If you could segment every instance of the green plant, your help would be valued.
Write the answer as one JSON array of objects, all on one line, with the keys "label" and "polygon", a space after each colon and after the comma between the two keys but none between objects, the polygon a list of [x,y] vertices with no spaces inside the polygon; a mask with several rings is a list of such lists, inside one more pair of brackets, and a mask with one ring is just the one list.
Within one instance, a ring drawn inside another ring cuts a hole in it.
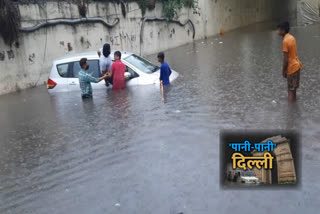
[{"label": "green plant", "polygon": [[[177,17],[178,15],[179,10],[184,7],[193,8],[195,7],[197,0],[161,0],[162,1],[163,5],[163,15],[167,20],[171,20]],[[121,3],[126,2],[137,2],[142,12],[143,17],[144,16],[147,9],[154,9],[156,1],[161,1],[159,0],[94,0],[94,1],[111,2]]]},{"label": "green plant", "polygon": [[141,10],[143,16],[145,14],[147,7],[147,2],[146,1],[148,0],[137,0],[137,2]]},{"label": "green plant", "polygon": [[[197,0],[161,0],[163,4],[163,13],[164,17],[168,20],[171,20],[177,17],[179,10],[184,7],[193,8],[195,7]],[[137,2],[142,12],[142,15],[144,15],[147,9],[154,9],[155,3],[157,1],[161,1],[159,0],[87,0],[87,3],[91,1],[110,2],[121,3],[122,11],[123,9],[123,3],[126,2]],[[21,3],[35,3],[33,2],[40,3],[48,0],[15,0]],[[85,11],[80,11],[83,16],[84,12]],[[67,1],[76,1],[74,0],[64,0]],[[56,1],[60,1],[62,0],[58,0]]]},{"label": "green plant", "polygon": [[197,0],[162,0],[163,4],[163,10],[164,16],[167,20],[171,20],[177,17],[178,15],[179,10],[184,7],[193,8],[195,7],[196,1]]}]

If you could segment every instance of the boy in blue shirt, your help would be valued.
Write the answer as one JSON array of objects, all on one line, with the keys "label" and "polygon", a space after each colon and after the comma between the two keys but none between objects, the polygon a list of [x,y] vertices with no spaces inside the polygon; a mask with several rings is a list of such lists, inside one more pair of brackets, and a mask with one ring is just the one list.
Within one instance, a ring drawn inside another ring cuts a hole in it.
[{"label": "boy in blue shirt", "polygon": [[163,52],[159,52],[161,53],[158,53],[158,60],[161,64],[160,71],[160,85],[162,82],[162,85],[169,85],[170,83],[169,76],[170,78],[171,73],[172,73],[170,68],[168,64],[164,60],[165,56]]}]

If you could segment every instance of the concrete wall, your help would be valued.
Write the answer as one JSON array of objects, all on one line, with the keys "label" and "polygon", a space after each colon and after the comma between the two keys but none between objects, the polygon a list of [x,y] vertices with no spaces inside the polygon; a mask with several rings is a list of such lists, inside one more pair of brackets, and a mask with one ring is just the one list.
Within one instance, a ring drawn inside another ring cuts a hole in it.
[{"label": "concrete wall", "polygon": [[[32,33],[22,33],[18,42],[11,47],[5,45],[0,36],[0,94],[7,93],[26,88],[43,84],[47,79],[53,59],[70,53],[97,50],[106,42],[112,44],[112,50],[125,50],[145,55],[175,47],[193,41],[191,25],[187,25],[183,27],[172,23],[146,22],[143,34],[143,44],[140,40],[142,15],[138,5],[134,3],[128,4],[126,19],[122,15],[120,5],[112,3],[89,3],[87,17],[102,17],[111,23],[119,16],[121,22],[110,30],[101,24],[82,24],[74,26],[60,25],[53,27],[44,28]],[[182,9],[179,16],[179,20],[184,23],[188,18],[194,23],[196,32],[196,39],[200,39],[220,33],[220,29],[228,30],[254,23],[269,20],[277,16],[278,2],[286,2],[289,6],[293,0],[274,1],[270,0],[198,0],[198,7],[194,9]],[[50,19],[65,18],[79,18],[78,5],[61,1],[50,1],[43,5],[33,4],[19,5],[22,21],[22,27],[32,26]],[[147,12],[145,16],[152,17],[162,17],[162,4],[157,4],[155,9]],[[280,15],[285,16],[289,14],[291,9],[286,12]]]},{"label": "concrete wall", "polygon": [[320,0],[298,0],[297,20],[299,25],[306,25],[316,23],[320,23]]},{"label": "concrete wall", "polygon": [[282,20],[288,21],[286,20],[294,21],[296,21],[295,20],[297,16],[297,0],[279,0],[277,1],[273,1],[273,13],[272,15],[274,20]]}]

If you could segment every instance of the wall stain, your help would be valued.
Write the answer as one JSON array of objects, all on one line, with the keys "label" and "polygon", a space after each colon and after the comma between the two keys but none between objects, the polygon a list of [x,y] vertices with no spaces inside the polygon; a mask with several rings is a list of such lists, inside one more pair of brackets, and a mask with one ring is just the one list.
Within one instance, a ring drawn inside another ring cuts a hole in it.
[{"label": "wall stain", "polygon": [[29,60],[30,64],[33,64],[34,62],[35,57],[35,53],[31,53],[33,54],[29,54]]},{"label": "wall stain", "polygon": [[89,40],[86,41],[87,49],[88,49],[92,46]]},{"label": "wall stain", "polygon": [[119,40],[120,36],[114,36],[113,39],[113,45],[115,45],[119,46],[120,45],[120,41]]},{"label": "wall stain", "polygon": [[68,50],[69,52],[73,50],[73,49],[70,42],[68,43],[67,44]]},{"label": "wall stain", "polygon": [[12,50],[8,50],[10,51],[7,51],[8,58],[9,60],[14,59],[15,55],[14,57],[14,52]]},{"label": "wall stain", "polygon": [[5,53],[6,52],[2,51],[0,53],[0,61],[4,61],[5,59]]}]

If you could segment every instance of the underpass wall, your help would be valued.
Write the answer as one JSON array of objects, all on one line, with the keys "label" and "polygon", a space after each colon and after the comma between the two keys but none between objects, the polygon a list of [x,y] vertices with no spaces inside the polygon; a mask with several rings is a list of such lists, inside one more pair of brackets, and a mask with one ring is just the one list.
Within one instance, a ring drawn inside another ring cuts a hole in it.
[{"label": "underpass wall", "polygon": [[306,25],[316,23],[320,23],[320,0],[298,0],[298,4],[297,9],[298,7],[297,13],[297,17],[298,25]]},{"label": "underpass wall", "polygon": [[[192,42],[193,40],[205,38],[219,33],[221,29],[226,31],[254,23],[270,20],[288,15],[292,9],[285,9],[285,13],[278,14],[279,2],[282,2],[282,8],[286,8],[292,5],[293,0],[274,1],[268,0],[198,0],[197,7],[193,9],[182,9],[177,18],[180,24],[163,22],[146,22],[142,28],[144,18],[162,17],[162,3],[157,3],[155,9],[146,12],[144,17],[137,3],[129,3],[126,7],[126,18],[122,14],[120,4],[95,2],[88,4],[87,17],[98,17],[115,26],[108,28],[100,23],[80,24],[70,26],[64,24],[47,27],[28,33],[22,32],[18,41],[9,46],[5,45],[0,35],[0,94],[7,93],[44,84],[48,77],[53,60],[58,57],[73,53],[97,50],[106,42],[110,43],[113,50],[129,51],[144,55],[150,54]],[[49,20],[62,19],[76,19],[80,17],[77,4],[61,1],[44,1],[44,4],[20,4],[19,8],[22,21],[22,28],[31,27]],[[194,26],[194,29],[190,23],[185,24],[189,19]]]},{"label": "underpass wall", "polygon": [[273,1],[273,7],[272,11],[273,11],[272,15],[274,20],[284,21],[288,21],[296,22],[297,14],[297,0],[280,0],[276,1]]}]

